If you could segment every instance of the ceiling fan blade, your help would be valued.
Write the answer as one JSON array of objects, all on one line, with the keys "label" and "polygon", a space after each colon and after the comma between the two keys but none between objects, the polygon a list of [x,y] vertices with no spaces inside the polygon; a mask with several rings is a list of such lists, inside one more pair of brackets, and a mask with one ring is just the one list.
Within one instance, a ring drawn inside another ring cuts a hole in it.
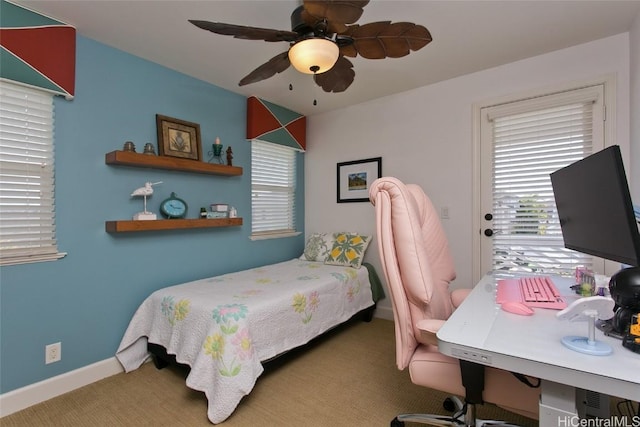
[{"label": "ceiling fan blade", "polygon": [[210,31],[217,34],[234,36],[234,38],[252,40],[263,40],[269,42],[273,42],[286,41],[291,42],[299,39],[299,34],[291,31],[268,29],[230,24],[197,20],[189,20],[190,23],[202,29]]},{"label": "ceiling fan blade", "polygon": [[361,16],[363,12],[363,7],[369,3],[369,0],[303,0],[304,10],[302,14],[302,18],[311,28],[315,28],[317,24],[325,20],[327,21],[327,29],[329,33],[341,33],[347,29],[346,24],[351,24],[356,22]]},{"label": "ceiling fan blade", "polygon": [[264,80],[284,71],[290,66],[290,61],[288,55],[288,51],[286,51],[277,55],[265,63],[254,70],[246,76],[239,82],[239,86],[243,86],[249,84],[258,82]]},{"label": "ceiling fan blade", "polygon": [[354,81],[355,73],[353,69],[353,64],[347,59],[342,56],[341,55],[335,65],[328,71],[324,73],[314,75],[314,82],[326,92],[331,92],[336,93],[345,91]]},{"label": "ceiling fan blade", "polygon": [[360,25],[350,25],[342,35],[352,37],[353,45],[341,47],[340,53],[350,57],[361,56],[368,59],[397,58],[408,55],[412,51],[417,51],[432,41],[432,37],[430,33],[424,26],[406,22],[397,22],[383,21]]}]

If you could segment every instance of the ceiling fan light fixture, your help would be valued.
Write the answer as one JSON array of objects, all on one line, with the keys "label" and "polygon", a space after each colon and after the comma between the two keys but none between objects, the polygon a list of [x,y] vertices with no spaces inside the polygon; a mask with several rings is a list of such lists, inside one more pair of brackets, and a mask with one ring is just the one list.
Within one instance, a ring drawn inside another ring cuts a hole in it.
[{"label": "ceiling fan light fixture", "polygon": [[335,64],[339,55],[339,49],[336,43],[326,38],[309,38],[296,43],[290,48],[288,54],[290,62],[299,72],[309,74],[319,74],[330,70]]}]

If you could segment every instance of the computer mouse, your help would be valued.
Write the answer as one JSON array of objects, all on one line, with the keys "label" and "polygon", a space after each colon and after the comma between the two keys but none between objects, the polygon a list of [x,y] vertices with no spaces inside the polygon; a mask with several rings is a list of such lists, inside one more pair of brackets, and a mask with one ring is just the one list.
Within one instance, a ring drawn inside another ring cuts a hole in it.
[{"label": "computer mouse", "polygon": [[502,310],[515,314],[527,316],[533,315],[534,311],[532,308],[521,302],[511,301],[506,302],[501,304]]}]

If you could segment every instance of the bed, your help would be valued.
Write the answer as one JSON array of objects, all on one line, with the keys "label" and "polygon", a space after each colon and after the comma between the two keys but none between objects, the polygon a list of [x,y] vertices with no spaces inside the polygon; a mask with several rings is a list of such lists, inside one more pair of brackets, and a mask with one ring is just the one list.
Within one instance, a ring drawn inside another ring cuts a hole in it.
[{"label": "bed", "polygon": [[319,335],[350,319],[356,314],[368,312],[370,317],[377,301],[382,295],[381,285],[373,267],[365,263],[362,268],[328,265],[322,262],[294,259],[284,262],[181,284],[161,289],[150,295],[139,307],[128,326],[116,355],[126,372],[138,369],[151,355],[149,347],[154,346],[175,357],[175,361],[191,367],[185,383],[188,387],[204,392],[208,400],[208,419],[215,424],[222,422],[231,415],[243,397],[248,394],[263,371],[262,363],[292,349],[303,345]]}]

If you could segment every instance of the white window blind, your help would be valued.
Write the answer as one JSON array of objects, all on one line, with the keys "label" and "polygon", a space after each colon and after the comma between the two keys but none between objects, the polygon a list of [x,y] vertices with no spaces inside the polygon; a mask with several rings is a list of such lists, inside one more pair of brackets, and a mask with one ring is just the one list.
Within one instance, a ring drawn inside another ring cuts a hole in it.
[{"label": "white window blind", "polygon": [[66,255],[58,252],[55,235],[54,172],[53,139],[54,123],[53,95],[45,92],[17,85],[4,81],[0,81],[0,265],[5,265],[54,260]]},{"label": "white window blind", "polygon": [[553,274],[571,274],[578,265],[592,267],[592,256],[565,249],[549,174],[594,152],[593,140],[594,104],[598,99],[598,92],[589,89],[522,103],[511,106],[502,106],[487,113],[493,127],[493,184],[493,267],[495,271],[520,271]]},{"label": "white window blind", "polygon": [[252,237],[256,238],[289,235],[296,232],[295,215],[296,151],[292,148],[253,139],[252,144],[251,179],[252,191]]}]

